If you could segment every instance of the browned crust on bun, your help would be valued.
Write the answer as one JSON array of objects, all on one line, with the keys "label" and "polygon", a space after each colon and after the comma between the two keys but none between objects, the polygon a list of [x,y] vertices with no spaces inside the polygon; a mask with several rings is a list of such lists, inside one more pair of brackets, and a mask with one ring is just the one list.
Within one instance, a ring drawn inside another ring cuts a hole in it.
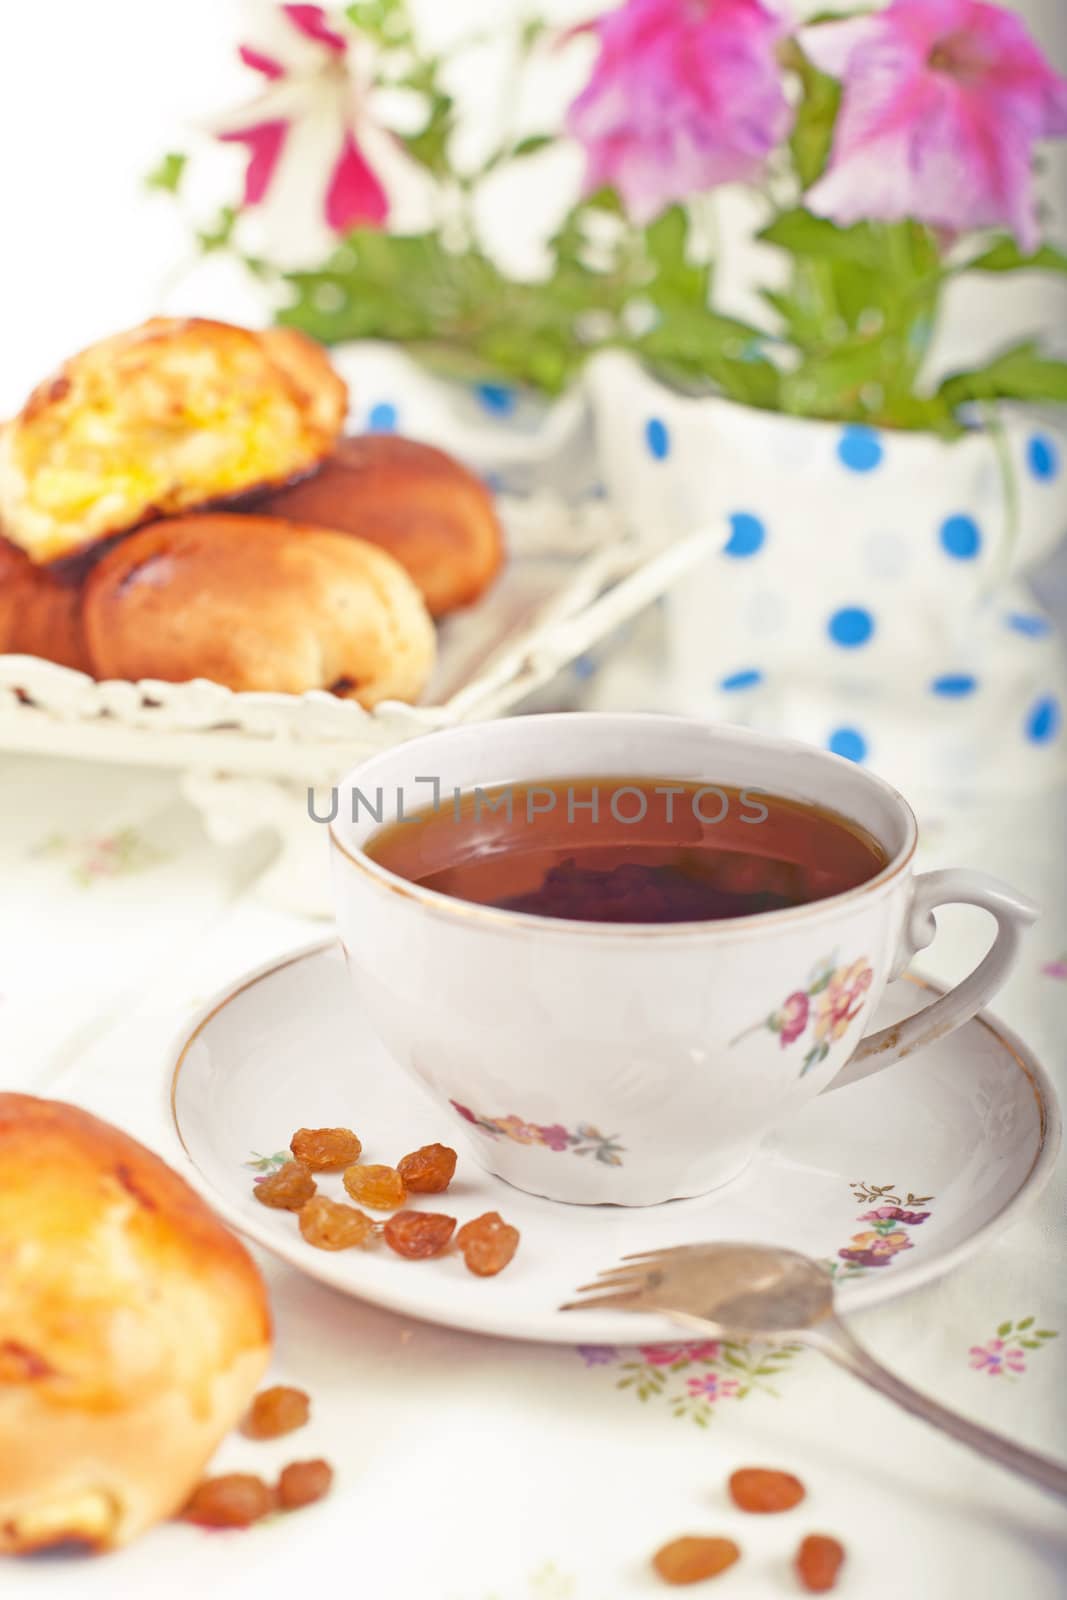
[{"label": "browned crust on bun", "polygon": [[274,492],[258,503],[256,509],[333,528],[369,541],[388,551],[407,570],[419,588],[432,615],[439,618],[480,598],[499,572],[504,556],[503,536],[491,496],[484,483],[446,453],[425,444],[390,435],[347,436],[314,474],[291,486]]},{"label": "browned crust on bun", "polygon": [[385,699],[415,700],[427,681],[436,655],[433,625],[415,585],[397,562],[374,546],[336,532],[266,517],[210,514],[158,521],[119,542],[95,567],[85,587],[84,616],[89,652],[96,677],[181,682],[204,677],[239,692],[256,690],[298,694],[320,688],[370,707]]}]

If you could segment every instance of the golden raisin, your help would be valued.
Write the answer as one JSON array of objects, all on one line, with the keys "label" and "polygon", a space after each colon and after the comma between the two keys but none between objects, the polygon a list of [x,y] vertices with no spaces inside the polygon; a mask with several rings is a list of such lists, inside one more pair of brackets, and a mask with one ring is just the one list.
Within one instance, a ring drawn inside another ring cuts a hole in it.
[{"label": "golden raisin", "polygon": [[467,1268],[478,1276],[495,1276],[511,1261],[517,1249],[520,1235],[518,1230],[504,1222],[498,1212],[488,1212],[463,1225],[456,1236],[456,1243],[463,1254]]},{"label": "golden raisin", "polygon": [[445,1249],[456,1226],[456,1219],[443,1214],[410,1210],[397,1211],[385,1224],[383,1232],[386,1243],[398,1254],[409,1259],[422,1259],[438,1255]]},{"label": "golden raisin", "polygon": [[398,1162],[397,1169],[409,1193],[439,1193],[447,1189],[454,1175],[457,1161],[457,1151],[439,1143],[434,1143],[423,1147],[405,1156]]},{"label": "golden raisin", "polygon": [[344,1171],[342,1182],[349,1195],[359,1203],[378,1210],[394,1210],[403,1205],[406,1199],[406,1190],[403,1180],[394,1168],[383,1165],[352,1165]]},{"label": "golden raisin", "polygon": [[683,1536],[661,1547],[652,1558],[652,1566],[663,1581],[671,1585],[687,1585],[720,1575],[739,1559],[740,1549],[731,1539],[718,1537]]},{"label": "golden raisin", "polygon": [[290,1161],[268,1176],[256,1180],[252,1191],[260,1202],[271,1207],[297,1211],[316,1193],[316,1185],[307,1168],[298,1161]]},{"label": "golden raisin", "polygon": [[234,1473],[203,1480],[194,1491],[181,1514],[182,1519],[205,1527],[222,1528],[247,1527],[275,1509],[274,1495],[270,1487],[257,1475]]},{"label": "golden raisin", "polygon": [[784,1471],[760,1468],[749,1468],[736,1470],[729,1479],[729,1492],[736,1506],[743,1511],[759,1514],[783,1512],[792,1509],[805,1497],[805,1489],[799,1479]]},{"label": "golden raisin", "polygon": [[290,1463],[281,1471],[277,1486],[277,1500],[282,1509],[288,1511],[301,1508],[325,1497],[332,1485],[333,1470],[325,1460],[315,1459],[307,1461]]},{"label": "golden raisin", "polygon": [[242,1430],[247,1437],[255,1439],[269,1439],[291,1432],[307,1423],[310,1413],[310,1400],[305,1391],[292,1387],[277,1384],[262,1391],[256,1395],[242,1425]]},{"label": "golden raisin", "polygon": [[806,1537],[799,1546],[794,1563],[797,1576],[802,1587],[810,1593],[827,1593],[835,1587],[837,1578],[845,1557],[844,1549],[838,1541],[829,1536],[813,1534]]},{"label": "golden raisin", "polygon": [[308,1243],[320,1249],[334,1251],[356,1246],[368,1247],[375,1242],[375,1224],[365,1213],[355,1208],[317,1194],[300,1209],[298,1220],[301,1233]]},{"label": "golden raisin", "polygon": [[313,1172],[333,1172],[342,1170],[359,1159],[362,1148],[361,1141],[351,1130],[344,1128],[301,1129],[295,1133],[291,1141],[290,1148],[294,1157]]}]

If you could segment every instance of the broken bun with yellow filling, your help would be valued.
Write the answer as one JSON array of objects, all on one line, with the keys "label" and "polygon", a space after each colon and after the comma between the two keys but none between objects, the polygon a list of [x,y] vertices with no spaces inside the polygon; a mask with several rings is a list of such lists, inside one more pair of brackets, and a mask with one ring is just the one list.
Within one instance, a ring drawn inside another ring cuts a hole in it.
[{"label": "broken bun with yellow filling", "polygon": [[255,509],[313,523],[358,536],[390,552],[412,576],[432,613],[437,618],[477,600],[496,576],[503,560],[503,537],[491,495],[479,479],[443,451],[418,442],[385,434],[344,438],[314,474],[291,486],[271,493]]},{"label": "broken bun with yellow filling", "polygon": [[154,518],[225,500],[261,485],[282,484],[309,471],[329,453],[343,426],[348,392],[320,347],[294,330],[277,329],[259,333],[221,322],[195,318],[160,318],[86,348],[38,387],[0,436],[0,522],[6,536],[38,563],[51,561]]},{"label": "broken bun with yellow filling", "polygon": [[174,1171],[130,1136],[70,1105],[18,1094],[0,1093],[0,1553],[20,1554],[72,1543],[95,1551],[116,1548],[182,1507],[218,1444],[246,1410],[270,1358],[271,1326],[266,1288],[248,1252]]},{"label": "broken bun with yellow filling", "polygon": [[385,551],[341,533],[265,517],[206,514],[153,523],[115,545],[94,568],[85,585],[83,612],[90,657],[96,677],[181,682],[204,677],[238,691],[268,691],[298,694],[317,688],[371,707],[385,699],[415,700],[428,680],[435,658],[435,630],[418,590],[403,568]]}]

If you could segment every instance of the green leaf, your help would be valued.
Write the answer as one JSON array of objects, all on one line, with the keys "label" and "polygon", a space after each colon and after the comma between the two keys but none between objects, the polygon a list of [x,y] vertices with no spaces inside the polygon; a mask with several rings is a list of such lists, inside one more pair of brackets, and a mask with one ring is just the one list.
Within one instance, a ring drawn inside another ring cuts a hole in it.
[{"label": "green leaf", "polygon": [[843,261],[874,268],[884,266],[884,253],[879,244],[876,231],[870,224],[862,223],[844,228],[801,208],[779,214],[757,237],[795,255],[816,257],[824,261]]},{"label": "green leaf", "polygon": [[1035,1330],[1035,1336],[1040,1340],[1050,1339],[1058,1337],[1058,1334],[1052,1330]]},{"label": "green leaf", "polygon": [[1024,1349],[1040,1349],[1041,1347],[1040,1341],[1033,1339],[1022,1339],[1019,1341]]},{"label": "green leaf", "polygon": [[235,207],[223,206],[220,211],[213,226],[198,231],[196,237],[202,252],[206,254],[226,248],[231,242],[238,215]]},{"label": "green leaf", "polygon": [[803,188],[808,189],[823,173],[830,155],[834,128],[841,100],[841,87],[834,79],[820,72],[794,42],[787,50],[786,64],[796,72],[801,86],[801,97],[797,108],[789,145],[798,177]]},{"label": "green leaf", "polygon": [[413,42],[411,21],[405,0],[356,0],[345,8],[344,14],[354,26],[381,45],[396,47],[400,45],[409,45]]},{"label": "green leaf", "polygon": [[1002,1323],[996,1330],[997,1337],[1003,1338],[1007,1336],[1012,1332],[1013,1324],[1010,1321]]},{"label": "green leaf", "polygon": [[1015,400],[1035,402],[1067,403],[1067,363],[1044,356],[1034,341],[1026,341],[1006,351],[982,368],[953,374],[943,381],[937,395],[954,409],[969,401]]},{"label": "green leaf", "polygon": [[178,192],[188,159],[184,153],[170,152],[163,156],[158,166],[145,176],[144,181],[146,187],[174,194]]},{"label": "green leaf", "polygon": [[987,250],[977,257],[963,265],[959,270],[992,273],[1001,273],[1022,270],[1042,270],[1067,274],[1067,253],[1049,244],[1042,245],[1036,252],[1026,254],[1020,250],[1013,238],[1006,237],[997,241]]},{"label": "green leaf", "polygon": [[537,153],[557,143],[556,137],[548,134],[537,134],[527,136],[519,140],[510,150],[508,158],[513,159],[523,158]]},{"label": "green leaf", "polygon": [[1016,1325],[1016,1331],[1021,1332],[1031,1327],[1036,1319],[1032,1315],[1020,1321]]}]

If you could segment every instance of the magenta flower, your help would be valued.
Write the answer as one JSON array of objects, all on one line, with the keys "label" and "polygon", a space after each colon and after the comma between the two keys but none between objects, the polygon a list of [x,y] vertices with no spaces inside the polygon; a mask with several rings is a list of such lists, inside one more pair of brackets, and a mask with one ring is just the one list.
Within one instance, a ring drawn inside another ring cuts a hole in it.
[{"label": "magenta flower", "polygon": [[779,1034],[779,1042],[783,1048],[795,1041],[804,1031],[808,1022],[810,1007],[809,997],[805,991],[796,991],[787,998],[780,1011],[775,1014],[774,1023]]},{"label": "magenta flower", "polygon": [[644,226],[668,206],[716,185],[758,176],[769,153],[788,131],[791,116],[775,51],[785,24],[765,0],[628,0],[591,24],[601,47],[590,81],[570,109],[567,127],[587,152],[586,189],[590,192],[608,183],[617,188],[632,219]]},{"label": "magenta flower", "polygon": [[450,1103],[453,1107],[464,1119],[473,1124],[477,1124],[478,1120],[472,1111],[467,1107],[458,1102],[453,1099]]},{"label": "magenta flower", "polygon": [[1061,980],[1067,980],[1067,956],[1042,965],[1041,971],[1044,975]]},{"label": "magenta flower", "polygon": [[977,1370],[983,1370],[990,1376],[1021,1373],[1026,1370],[1024,1351],[1020,1348],[1006,1348],[1004,1340],[994,1337],[984,1346],[973,1346],[969,1351],[971,1367]]},{"label": "magenta flower", "polygon": [[555,1151],[564,1151],[571,1145],[572,1138],[567,1129],[561,1125],[540,1126],[538,1130],[543,1144]]},{"label": "magenta flower", "polygon": [[818,68],[842,80],[845,92],[828,170],[806,197],[811,210],[844,226],[866,219],[893,221],[909,217],[950,232],[1001,225],[1009,227],[1024,250],[1033,250],[1038,242],[1032,167],[1035,142],[1067,133],[1067,81],[1050,66],[1020,19],[983,0],[896,0],[883,12],[801,30],[803,48]]}]

